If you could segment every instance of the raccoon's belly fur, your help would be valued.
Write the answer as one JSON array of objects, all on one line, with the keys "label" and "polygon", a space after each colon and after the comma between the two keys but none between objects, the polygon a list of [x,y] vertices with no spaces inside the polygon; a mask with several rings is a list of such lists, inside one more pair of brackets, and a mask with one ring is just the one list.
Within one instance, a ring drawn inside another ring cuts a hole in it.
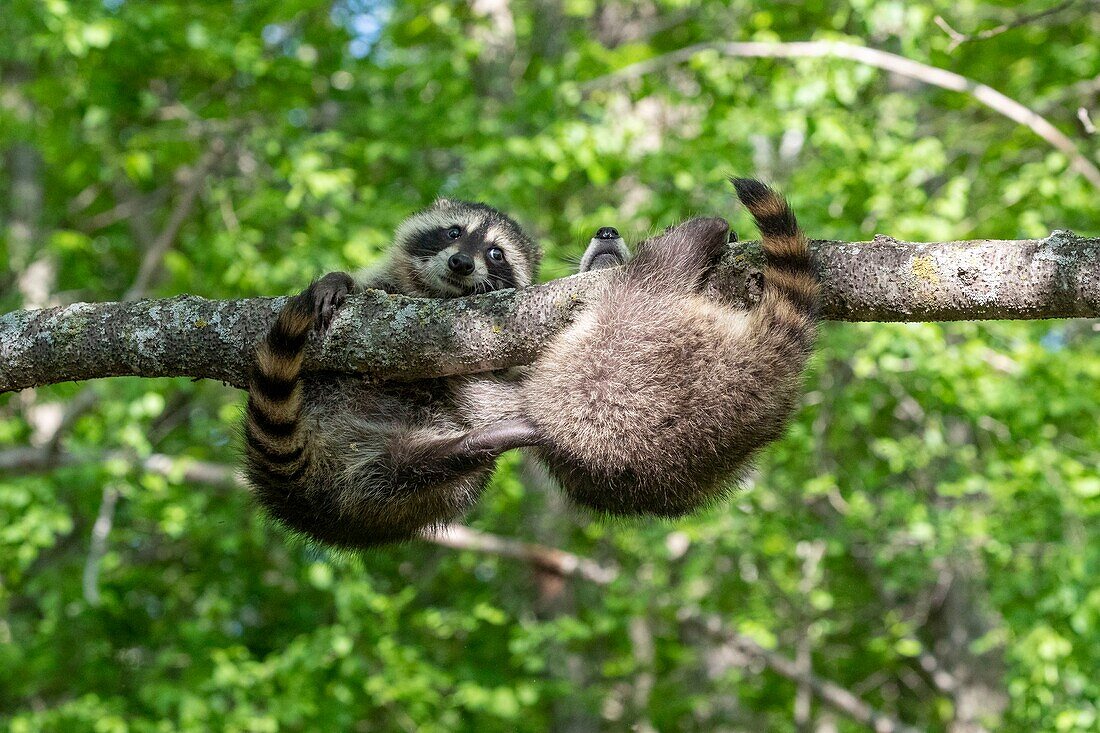
[{"label": "raccoon's belly fur", "polygon": [[522,388],[524,411],[544,438],[536,453],[571,498],[584,506],[615,514],[681,515],[719,498],[734,487],[754,453],[781,434],[798,400],[802,373],[815,340],[818,287],[806,242],[783,198],[755,181],[738,181],[738,192],[760,225],[767,262],[762,300],[751,309],[703,292],[704,278],[725,251],[729,226],[721,219],[694,219],[643,245],[638,257],[619,272],[584,314],[545,348]]},{"label": "raccoon's belly fur", "polygon": [[477,502],[491,474],[491,464],[439,481],[419,476],[433,468],[414,452],[418,437],[462,436],[467,429],[457,417],[447,379],[402,383],[370,383],[354,377],[319,375],[302,379],[302,407],[298,438],[308,454],[300,474],[289,477],[273,471],[264,460],[249,460],[249,476],[269,511],[290,528],[337,546],[359,547],[407,539],[423,529],[438,526],[461,515]]},{"label": "raccoon's belly fur", "polygon": [[684,299],[616,292],[607,296],[615,306],[586,317],[567,341],[560,343],[539,363],[540,383],[525,394],[529,414],[547,437],[549,446],[538,451],[554,476],[578,503],[617,514],[638,512],[677,516],[697,508],[702,498],[713,499],[734,484],[740,471],[757,448],[781,435],[797,391],[783,388],[776,381],[797,381],[797,370],[785,369],[751,352],[752,344],[745,331],[753,326],[747,313],[729,311],[699,297]]}]

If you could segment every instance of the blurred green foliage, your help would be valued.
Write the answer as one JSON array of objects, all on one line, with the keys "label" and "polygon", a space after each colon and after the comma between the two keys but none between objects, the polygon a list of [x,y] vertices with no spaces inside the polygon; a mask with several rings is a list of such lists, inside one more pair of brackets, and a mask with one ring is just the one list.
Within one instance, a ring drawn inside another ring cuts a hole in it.
[{"label": "blurred green foliage", "polygon": [[[65,406],[88,404],[57,436],[67,464],[50,470],[19,468],[0,474],[0,727],[13,731],[273,731],[795,730],[796,685],[685,629],[684,616],[707,613],[791,659],[808,652],[814,672],[922,729],[962,731],[975,718],[994,731],[1094,731],[1100,723],[1100,431],[1100,343],[1095,322],[826,325],[799,419],[735,499],[684,521],[602,522],[568,508],[518,456],[509,456],[471,526],[562,548],[621,567],[611,586],[551,578],[515,561],[416,543],[349,558],[292,541],[262,518],[244,493],[135,468],[152,453],[232,464],[242,394],[216,384],[128,378],[0,396],[0,456],[46,444]],[[725,214],[748,236],[723,180],[730,173],[763,175],[785,189],[812,237],[863,240],[880,231],[912,240],[1037,237],[1059,227],[1100,234],[1100,195],[1039,138],[970,99],[846,62],[739,60],[708,53],[632,82],[593,89],[584,84],[626,65],[702,41],[842,39],[900,53],[981,80],[1047,115],[1097,161],[1097,143],[1076,120],[1078,107],[1097,113],[1100,17],[1090,1],[957,48],[933,19],[939,13],[961,32],[994,27],[1051,3],[862,1],[788,3],[558,0],[452,3],[369,0],[157,0],[5,0],[0,8],[0,263],[0,311],[25,305],[27,272],[40,263],[52,302],[118,299],[133,283],[147,247],[165,231],[171,244],[152,294],[233,297],[291,292],[322,272],[372,263],[403,216],[441,194],[486,200],[526,223],[548,251],[544,277],[564,276],[594,228],[612,223],[633,238],[697,212]],[[801,729],[862,730],[841,713],[815,701]],[[96,516],[114,519],[100,558],[88,566]],[[181,207],[189,171],[211,162],[193,207]]]}]

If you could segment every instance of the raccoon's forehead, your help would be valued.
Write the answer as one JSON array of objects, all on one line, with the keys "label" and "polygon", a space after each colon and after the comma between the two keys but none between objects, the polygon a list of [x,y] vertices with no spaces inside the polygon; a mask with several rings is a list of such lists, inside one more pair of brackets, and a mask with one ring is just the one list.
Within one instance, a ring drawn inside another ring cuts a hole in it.
[{"label": "raccoon's forehead", "polygon": [[485,225],[483,239],[488,243],[494,244],[506,250],[518,250],[527,248],[528,244],[526,235],[513,224],[491,221]]},{"label": "raccoon's forehead", "polygon": [[505,248],[524,248],[528,246],[527,237],[515,222],[497,210],[487,205],[447,199],[438,199],[428,208],[412,215],[400,224],[395,234],[397,241],[408,241],[421,234],[443,230],[456,226],[467,232],[479,232],[485,241],[495,243]]},{"label": "raccoon's forehead", "polygon": [[405,240],[420,234],[449,228],[457,225],[467,231],[480,227],[486,218],[484,214],[475,210],[452,207],[443,208],[436,205],[407,217],[397,228],[396,235],[397,240]]}]

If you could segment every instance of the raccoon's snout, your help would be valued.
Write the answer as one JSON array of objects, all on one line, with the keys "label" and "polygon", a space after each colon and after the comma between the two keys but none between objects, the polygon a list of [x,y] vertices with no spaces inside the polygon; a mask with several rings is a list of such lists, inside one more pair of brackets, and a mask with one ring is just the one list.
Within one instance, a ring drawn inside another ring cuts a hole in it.
[{"label": "raccoon's snout", "polygon": [[463,276],[471,274],[475,268],[474,260],[468,255],[460,252],[452,255],[448,260],[448,266],[450,270],[456,274]]},{"label": "raccoon's snout", "polygon": [[581,272],[585,272],[619,266],[625,263],[630,257],[620,237],[612,239],[595,239],[586,252],[582,263]]},{"label": "raccoon's snout", "polygon": [[601,227],[595,234],[595,239],[619,239],[621,234],[613,227]]}]

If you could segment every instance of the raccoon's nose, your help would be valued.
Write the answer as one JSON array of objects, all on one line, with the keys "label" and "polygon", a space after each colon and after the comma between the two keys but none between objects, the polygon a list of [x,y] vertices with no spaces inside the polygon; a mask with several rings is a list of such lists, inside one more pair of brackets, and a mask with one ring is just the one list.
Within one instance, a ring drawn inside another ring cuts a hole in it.
[{"label": "raccoon's nose", "polygon": [[453,272],[460,275],[469,275],[475,270],[475,264],[473,260],[469,255],[462,253],[455,253],[449,258],[448,263],[449,269]]},{"label": "raccoon's nose", "polygon": [[620,238],[619,232],[613,227],[601,227],[595,234],[595,239],[616,239]]}]

